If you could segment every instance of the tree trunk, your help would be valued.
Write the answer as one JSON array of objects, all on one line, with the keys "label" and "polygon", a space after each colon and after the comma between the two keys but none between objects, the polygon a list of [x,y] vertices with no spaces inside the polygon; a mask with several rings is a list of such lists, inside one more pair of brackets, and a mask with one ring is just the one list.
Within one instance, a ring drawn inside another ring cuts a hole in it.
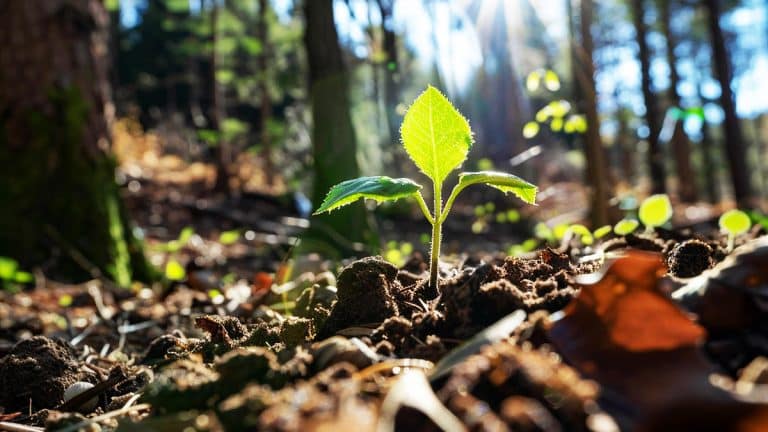
[{"label": "tree trunk", "polygon": [[215,161],[216,175],[214,190],[227,195],[230,193],[229,176],[229,170],[230,158],[228,145],[223,135],[221,127],[224,119],[223,96],[220,86],[217,79],[217,71],[219,62],[217,50],[218,40],[219,5],[216,0],[210,0],[211,13],[210,17],[211,23],[211,59],[210,63],[211,85],[211,97],[210,118],[211,128],[219,133],[216,145],[213,152]]},{"label": "tree trunk", "polygon": [[[720,198],[718,186],[719,184],[717,169],[715,162],[716,158],[714,154],[714,147],[709,125],[703,120],[701,132],[702,134],[701,146],[702,168],[703,172],[707,174],[703,175],[704,181],[704,188],[708,201],[714,204],[718,202]],[[702,106],[707,102],[703,95],[703,80],[700,76],[697,85],[697,91],[700,102]]]},{"label": "tree trunk", "polygon": [[719,23],[720,15],[718,0],[705,0],[704,3],[708,11],[708,21],[713,53],[713,59],[716,77],[721,87],[720,103],[723,109],[725,117],[724,123],[725,149],[735,198],[739,206],[747,207],[751,206],[752,190],[746,158],[745,145],[741,128],[736,112],[734,97],[731,87],[732,76],[730,61],[726,48],[723,33]]},{"label": "tree trunk", "polygon": [[386,56],[384,86],[384,98],[387,124],[391,142],[395,144],[399,143],[399,117],[396,110],[399,100],[399,92],[398,83],[399,68],[397,38],[394,30],[393,15],[393,6],[394,0],[376,0],[378,5],[381,18],[381,28],[383,35],[383,49]]},{"label": "tree trunk", "polygon": [[268,21],[269,2],[266,0],[259,0],[259,19],[258,23],[257,36],[261,42],[262,50],[259,56],[258,61],[260,77],[259,78],[259,89],[261,97],[260,106],[260,127],[262,151],[262,157],[264,161],[265,180],[268,186],[274,185],[274,170],[272,154],[272,147],[269,130],[269,123],[272,117],[272,104],[269,92],[269,61],[271,54],[271,48],[268,31]]},{"label": "tree trunk", "polygon": [[580,19],[581,47],[575,47],[577,51],[575,71],[584,100],[584,106],[588,127],[585,137],[586,171],[586,180],[591,189],[590,200],[590,217],[593,227],[599,227],[609,222],[607,204],[609,196],[608,185],[608,173],[605,153],[600,134],[600,122],[597,110],[597,100],[594,62],[593,58],[594,46],[591,30],[594,10],[592,0],[581,0]]},{"label": "tree trunk", "polygon": [[[696,184],[693,180],[695,176],[690,160],[691,146],[687,136],[683,129],[683,121],[677,119],[670,142],[677,173],[677,187],[680,200],[688,203],[695,202],[697,198]],[[669,101],[672,106],[680,107],[681,98],[678,92],[679,76],[676,69],[677,65],[677,60],[674,50],[676,46],[676,41],[671,29],[671,6],[672,0],[659,0],[661,15],[661,27],[665,37],[667,61],[670,69],[670,86],[668,92]]]},{"label": "tree trunk", "polygon": [[132,235],[114,178],[115,161],[110,155],[110,126],[114,113],[108,73],[109,18],[100,0],[26,0],[0,3],[0,40],[4,41],[0,55],[0,167],[0,200],[3,204],[0,221],[0,255],[15,257],[25,267],[39,266],[50,276],[75,281],[104,276],[126,287],[135,278],[147,278],[149,270],[139,243]]},{"label": "tree trunk", "polygon": [[[317,208],[331,187],[339,182],[359,176],[356,137],[350,113],[350,101],[348,93],[349,75],[344,64],[334,21],[332,0],[304,0],[304,11],[306,22],[304,40],[309,64],[309,92],[312,110],[312,148],[314,160],[314,181],[312,198],[314,207]],[[376,240],[371,229],[368,216],[362,203],[357,202],[329,215],[315,216],[311,222],[311,234],[319,236],[322,240],[343,248],[342,253],[349,253],[365,244],[373,244]]]},{"label": "tree trunk", "polygon": [[661,128],[657,104],[651,86],[652,80],[650,72],[650,52],[647,42],[647,30],[644,18],[644,9],[643,0],[632,0],[632,12],[637,41],[639,48],[639,56],[642,77],[641,81],[644,101],[646,108],[646,120],[649,131],[648,142],[648,161],[652,193],[667,193],[665,184],[666,176],[664,164],[664,156],[659,144],[659,135]]}]

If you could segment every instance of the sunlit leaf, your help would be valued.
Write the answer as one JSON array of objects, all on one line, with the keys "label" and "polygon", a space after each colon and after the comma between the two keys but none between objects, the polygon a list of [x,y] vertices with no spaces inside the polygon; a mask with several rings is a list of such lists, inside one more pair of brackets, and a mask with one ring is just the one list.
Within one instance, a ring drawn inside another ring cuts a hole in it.
[{"label": "sunlit leaf", "polygon": [[165,4],[169,12],[178,13],[187,12],[189,9],[189,0],[165,0]]},{"label": "sunlit leaf", "polygon": [[694,117],[698,118],[703,121],[705,120],[704,108],[702,107],[692,107],[685,109],[684,112],[685,117]]},{"label": "sunlit leaf", "polygon": [[606,236],[607,235],[612,231],[613,227],[609,225],[605,225],[593,231],[593,235],[595,239],[601,239],[601,238]]},{"label": "sunlit leaf", "polygon": [[260,54],[262,50],[262,45],[260,40],[256,38],[246,36],[241,38],[240,38],[239,42],[242,48],[250,55],[255,56]]},{"label": "sunlit leaf", "polygon": [[13,280],[18,283],[30,283],[34,281],[34,278],[32,274],[28,272],[22,271],[17,271],[14,275],[14,276]]},{"label": "sunlit leaf", "polygon": [[536,112],[535,116],[535,120],[540,123],[543,123],[547,121],[552,115],[552,109],[550,105],[547,105]]},{"label": "sunlit leaf", "polygon": [[589,229],[585,226],[581,224],[572,224],[568,229],[574,234],[580,236],[581,243],[585,245],[591,245],[594,240],[592,234]]},{"label": "sunlit leaf", "polygon": [[445,96],[432,86],[429,87],[415,100],[406,113],[401,128],[401,137],[405,150],[421,171],[435,182],[442,183],[450,172],[455,169],[465,161],[467,154],[473,143],[472,133],[468,122],[456,109]]},{"label": "sunlit leaf", "polygon": [[421,189],[420,185],[409,179],[405,178],[394,179],[386,176],[374,176],[372,177],[363,177],[345,181],[334,186],[328,193],[320,207],[314,214],[318,214],[332,210],[349,204],[361,198],[373,199],[378,202],[391,201],[415,195]]},{"label": "sunlit leaf", "polygon": [[541,75],[540,71],[532,71],[526,78],[526,89],[530,92],[534,92],[538,90],[540,86],[541,80]]},{"label": "sunlit leaf", "polygon": [[489,171],[482,171],[480,172],[471,172],[459,174],[459,187],[466,187],[473,184],[485,184],[507,193],[512,193],[525,202],[529,204],[535,204],[536,195],[538,187],[512,174]]},{"label": "sunlit leaf", "polygon": [[554,91],[560,90],[561,86],[560,80],[557,74],[552,70],[546,70],[544,77],[544,84],[548,91]]},{"label": "sunlit leaf", "polygon": [[557,100],[549,103],[550,111],[551,115],[555,117],[564,117],[571,109],[571,105],[568,101],[562,100]]},{"label": "sunlit leaf", "polygon": [[68,294],[64,294],[59,297],[58,302],[59,306],[65,308],[70,306],[73,302],[73,297]]},{"label": "sunlit leaf", "polygon": [[586,132],[588,127],[586,119],[583,115],[575,115],[577,114],[568,116],[564,126],[564,131],[567,133],[582,133]]},{"label": "sunlit leaf", "polygon": [[186,276],[186,272],[184,268],[178,261],[174,260],[170,260],[166,265],[165,270],[165,275],[168,280],[175,281],[179,281],[183,280]]},{"label": "sunlit leaf", "polygon": [[568,231],[570,227],[570,225],[566,223],[561,223],[552,228],[552,232],[555,239],[560,240],[565,236]]},{"label": "sunlit leaf", "polygon": [[673,211],[671,203],[668,196],[665,194],[657,194],[649,197],[644,200],[639,209],[638,214],[640,221],[647,227],[657,227],[663,225],[671,218]]},{"label": "sunlit leaf", "polygon": [[615,224],[613,230],[616,235],[624,236],[632,233],[638,228],[639,224],[638,220],[632,219],[623,219]]},{"label": "sunlit leaf", "polygon": [[194,234],[195,232],[193,227],[189,226],[183,228],[180,233],[178,239],[179,243],[183,244],[181,245],[186,245]]},{"label": "sunlit leaf", "polygon": [[219,243],[225,245],[229,245],[233,244],[237,242],[240,236],[240,230],[228,230],[230,231],[225,231],[220,234],[219,239]]},{"label": "sunlit leaf", "polygon": [[534,236],[537,238],[548,241],[552,240],[554,238],[553,234],[552,229],[548,227],[545,223],[539,221],[534,227]]},{"label": "sunlit leaf", "polygon": [[120,0],[105,0],[104,4],[107,11],[112,12],[114,12],[118,10],[120,6]]},{"label": "sunlit leaf", "polygon": [[560,132],[563,128],[564,120],[560,117],[556,117],[558,118],[554,118],[550,124],[550,129],[554,132]]},{"label": "sunlit leaf", "polygon": [[5,280],[12,280],[18,268],[18,262],[12,258],[0,256],[0,279]]},{"label": "sunlit leaf", "polygon": [[719,225],[721,230],[733,236],[737,236],[746,233],[751,228],[752,223],[748,215],[744,212],[737,209],[733,209],[723,213],[719,219]]},{"label": "sunlit leaf", "polygon": [[539,133],[540,127],[538,123],[536,122],[529,122],[524,125],[522,133],[525,138],[530,139],[534,137]]}]

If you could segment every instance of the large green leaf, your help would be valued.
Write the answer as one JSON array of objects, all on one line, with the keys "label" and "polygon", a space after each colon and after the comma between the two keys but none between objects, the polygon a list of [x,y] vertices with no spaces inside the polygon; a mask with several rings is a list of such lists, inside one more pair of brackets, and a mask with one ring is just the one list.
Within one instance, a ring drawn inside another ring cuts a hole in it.
[{"label": "large green leaf", "polygon": [[528,204],[535,204],[536,195],[538,187],[514,175],[502,172],[484,171],[479,172],[467,172],[459,174],[459,183],[458,187],[464,188],[473,184],[486,184],[507,193],[512,193]]},{"label": "large green leaf", "polygon": [[450,172],[455,169],[464,162],[473,142],[472,135],[468,121],[457,111],[447,98],[435,88],[429,85],[426,90],[415,100],[405,115],[401,128],[401,138],[406,151],[421,171],[437,183],[442,183]]},{"label": "large green leaf", "polygon": [[421,189],[420,185],[409,179],[405,178],[394,179],[386,176],[374,176],[370,177],[363,177],[345,181],[332,187],[320,207],[314,214],[318,214],[332,210],[349,204],[361,198],[375,199],[377,202],[390,201],[415,195]]}]

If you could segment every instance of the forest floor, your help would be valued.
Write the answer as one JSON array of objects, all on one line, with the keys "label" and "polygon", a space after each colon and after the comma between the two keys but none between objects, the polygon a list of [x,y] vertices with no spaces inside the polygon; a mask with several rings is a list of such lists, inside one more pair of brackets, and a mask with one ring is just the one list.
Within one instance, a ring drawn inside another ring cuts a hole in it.
[{"label": "forest floor", "polygon": [[480,216],[469,207],[447,233],[455,251],[465,251],[441,265],[439,289],[430,289],[419,234],[427,227],[404,216],[382,225],[386,238],[409,238],[415,251],[402,249],[398,266],[375,256],[347,263],[340,272],[320,256],[286,258],[307,223],[293,197],[250,192],[230,200],[206,193],[206,167],[179,163],[177,179],[167,166],[152,173],[150,164],[126,170],[127,203],[144,235],[150,259],[161,268],[173,260],[184,269],[168,287],[141,285],[122,290],[103,280],[68,285],[37,276],[37,286],[16,294],[0,292],[0,430],[125,430],[448,430],[596,431],[727,430],[752,431],[768,429],[768,315],[768,235],[759,226],[740,238],[731,252],[713,224],[623,236],[610,235],[587,247],[576,236],[516,258],[505,256],[508,245],[521,240],[522,225],[489,223],[477,235],[466,231]]}]

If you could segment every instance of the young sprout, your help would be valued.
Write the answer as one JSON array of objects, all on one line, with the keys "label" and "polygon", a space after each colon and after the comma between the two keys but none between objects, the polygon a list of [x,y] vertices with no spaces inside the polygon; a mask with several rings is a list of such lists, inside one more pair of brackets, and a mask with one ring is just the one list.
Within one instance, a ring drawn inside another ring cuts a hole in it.
[{"label": "young sprout", "polygon": [[745,233],[751,228],[752,223],[748,215],[744,212],[737,209],[726,211],[719,219],[719,224],[721,231],[727,233],[728,237],[727,250],[729,252],[733,250],[736,237]]},{"label": "young sprout", "polygon": [[654,228],[658,227],[666,223],[671,218],[673,211],[671,203],[668,196],[665,194],[657,194],[649,197],[644,200],[639,209],[638,214],[640,221],[646,226],[646,232],[652,232]]},{"label": "young sprout", "polygon": [[592,245],[594,241],[592,234],[587,227],[581,224],[573,224],[568,227],[567,232],[574,234],[572,235],[580,236],[581,243],[586,246]]},{"label": "young sprout", "polygon": [[613,230],[615,234],[621,236],[625,236],[632,233],[638,228],[639,224],[638,220],[632,219],[623,219],[615,224]]},{"label": "young sprout", "polygon": [[438,268],[441,240],[442,226],[458,194],[467,187],[476,184],[485,184],[507,193],[512,193],[528,204],[535,204],[537,186],[511,174],[491,171],[463,172],[459,174],[457,183],[444,205],[442,188],[448,174],[464,162],[473,142],[472,133],[468,122],[436,88],[428,86],[426,90],[417,98],[407,111],[400,129],[402,143],[411,160],[433,183],[433,204],[431,212],[421,192],[422,186],[411,179],[405,178],[394,179],[386,176],[364,177],[345,181],[332,187],[315,214],[324,213],[351,203],[361,198],[373,199],[377,202],[390,201],[410,197],[415,198],[425,217],[432,226],[429,285],[436,290],[438,286]]},{"label": "young sprout", "polygon": [[609,225],[605,225],[601,227],[600,227],[595,230],[594,229],[593,235],[595,239],[600,239],[604,237],[610,233],[612,231],[613,227]]}]

